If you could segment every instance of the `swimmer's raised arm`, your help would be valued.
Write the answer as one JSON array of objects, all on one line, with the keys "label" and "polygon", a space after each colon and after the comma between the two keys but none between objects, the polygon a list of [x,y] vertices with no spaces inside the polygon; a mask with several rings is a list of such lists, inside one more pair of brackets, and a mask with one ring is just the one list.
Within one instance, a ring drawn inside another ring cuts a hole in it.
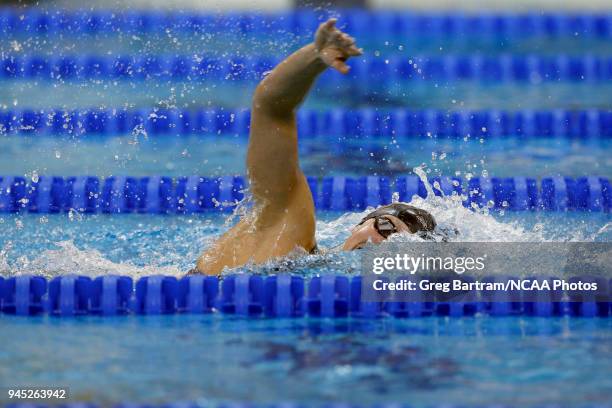
[{"label": "swimmer's raised arm", "polygon": [[291,55],[283,61],[261,81],[255,92],[253,103],[260,108],[279,115],[290,115],[303,100],[317,76],[329,65],[344,74],[348,72],[349,68],[345,62],[349,57],[361,55],[361,51],[355,45],[355,40],[335,27],[336,19],[331,19],[320,25],[315,35],[315,41],[305,46]]},{"label": "swimmer's raised arm", "polygon": [[251,183],[251,189],[255,199],[276,206],[283,207],[292,194],[295,183],[299,182],[303,177],[298,165],[297,144],[297,130],[295,116],[296,109],[303,101],[318,75],[330,66],[343,73],[347,73],[349,69],[345,62],[348,58],[363,53],[355,46],[355,40],[335,27],[336,19],[331,19],[320,25],[316,33],[314,42],[302,48],[288,57],[266,76],[257,87],[253,99],[250,140],[247,158],[247,166]]},{"label": "swimmer's raised arm", "polygon": [[282,62],[258,85],[253,98],[247,164],[250,187],[255,203],[254,212],[241,220],[208,248],[199,259],[194,273],[219,274],[225,268],[232,268],[250,263],[263,263],[273,258],[286,255],[298,248],[311,252],[316,248],[315,233],[315,215],[313,199],[306,179],[299,167],[295,111],[305,98],[317,76],[330,66],[343,73],[348,72],[349,68],[345,62],[349,57],[360,55],[361,51],[355,45],[354,39],[343,33],[335,27],[335,18],[320,25],[316,33],[314,42],[300,49]]},{"label": "swimmer's raised arm", "polygon": [[[311,252],[316,248],[314,202],[306,179],[299,167],[295,111],[303,101],[318,75],[330,66],[343,73],[348,73],[347,59],[361,54],[353,39],[336,28],[334,18],[320,25],[316,33],[315,41],[294,53],[278,65],[257,87],[253,100],[250,135],[247,157],[247,169],[255,205],[253,210],[212,244],[198,260],[197,267],[190,273],[219,274],[226,268],[233,268],[250,264],[261,264],[278,257],[282,257],[300,249]],[[436,225],[432,215],[402,202],[380,208],[364,218],[343,246],[346,251],[359,248],[369,242],[380,243],[392,234],[401,233],[433,232]]]}]

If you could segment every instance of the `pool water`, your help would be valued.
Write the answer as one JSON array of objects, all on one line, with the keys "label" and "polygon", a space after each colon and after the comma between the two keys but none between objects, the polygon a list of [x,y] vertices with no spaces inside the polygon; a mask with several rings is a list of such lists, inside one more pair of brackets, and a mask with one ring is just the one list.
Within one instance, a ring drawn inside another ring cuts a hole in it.
[{"label": "pool water", "polygon": [[[235,402],[269,404],[287,401],[311,405],[338,402],[360,406],[402,402],[418,407],[445,405],[452,401],[468,407],[490,405],[531,407],[550,405],[563,401],[563,406],[607,406],[612,388],[612,378],[609,374],[612,349],[612,319],[520,318],[436,318],[379,320],[251,319],[191,315],[179,316],[59,319],[55,318],[21,318],[4,315],[0,319],[4,333],[0,359],[0,377],[31,386],[68,386],[71,399],[103,405],[126,401],[153,404],[182,401],[196,402],[206,406]],[[0,402],[6,403],[6,395],[1,395]]]},{"label": "pool water", "polygon": [[[526,83],[522,82],[490,83],[479,81],[423,81],[419,80],[405,81],[394,79],[383,82],[370,83],[365,79],[357,79],[330,73],[320,78],[305,104],[305,108],[326,110],[333,106],[341,106],[347,109],[376,106],[383,108],[401,107],[419,109],[476,110],[492,108],[510,110],[533,109],[578,109],[597,108],[607,110],[612,103],[612,86],[609,81],[599,82],[586,81],[577,83],[563,82]],[[22,80],[12,81],[0,78],[0,109],[17,109],[21,107],[36,109],[60,108],[67,109],[86,109],[94,107],[118,108],[148,108],[153,107],[174,108],[207,108],[214,107],[241,108],[249,106],[256,83],[252,81],[235,81],[230,78],[206,81],[133,80],[129,81],[105,80],[53,82],[42,80]],[[356,65],[359,61],[352,61],[350,65]]]},{"label": "pool water", "polygon": [[[109,215],[85,215],[72,212],[66,215],[0,214],[0,225],[3,231],[0,237],[0,274],[32,273],[53,276],[76,273],[93,277],[111,273],[137,277],[155,274],[181,276],[192,267],[203,250],[237,218],[228,218],[228,214],[213,212],[189,216],[156,216],[135,214]],[[520,212],[475,212],[467,209],[450,197],[434,197],[426,199],[415,197],[412,203],[430,211],[443,228],[456,228],[460,233],[450,241],[469,242],[477,241],[488,242],[604,241],[612,241],[612,219],[608,213],[575,212],[571,213]],[[261,266],[249,266],[225,272],[248,271],[262,273],[293,272],[307,277],[328,273],[358,273],[361,267],[360,252],[345,253],[330,249],[343,243],[352,228],[367,214],[367,210],[360,213],[321,212],[317,214],[317,240],[324,253],[320,255],[303,256],[303,254],[275,260]],[[399,242],[412,242],[421,238],[401,234],[393,239]]]},{"label": "pool water", "polygon": [[[324,136],[299,141],[301,167],[306,175],[316,177],[340,175],[355,176],[371,175],[392,176],[411,174],[415,167],[424,167],[429,177],[441,175],[469,177],[484,176],[511,177],[520,175],[538,178],[560,175],[571,177],[594,175],[612,178],[612,157],[608,154],[612,147],[612,139],[531,138],[486,138],[471,137],[464,139],[437,138],[433,137],[361,138],[355,140]],[[207,134],[195,137],[187,137],[174,135],[158,136],[135,132],[131,135],[117,136],[86,136],[75,139],[64,139],[60,137],[20,136],[0,136],[0,175],[24,175],[32,178],[33,174],[60,176],[89,175],[103,176],[126,175],[137,177],[153,175],[184,176],[195,174],[206,176],[245,175],[246,171],[245,162],[248,139],[244,136]]]},{"label": "pool water", "polygon": [[[0,315],[0,386],[68,386],[72,401],[94,402],[104,406],[122,402],[158,404],[186,401],[208,406],[234,402],[318,405],[334,402],[359,405],[406,403],[416,407],[449,405],[542,407],[547,405],[580,406],[609,405],[612,388],[612,319],[501,317],[390,319],[243,319],[221,315],[194,315],[55,318]],[[507,39],[466,36],[440,36],[421,30],[410,35],[389,38],[370,32],[357,36],[367,55],[352,61],[353,73],[345,78],[327,72],[316,84],[304,107],[323,111],[338,108],[473,110],[611,109],[612,83],[587,79],[547,81],[532,77],[525,81],[439,80],[385,78],[370,81],[354,73],[375,59],[454,55],[557,55],[610,57],[612,41],[579,34],[558,37],[516,36]],[[238,219],[216,210],[194,215],[170,216],[136,214],[86,215],[73,211],[66,214],[0,214],[0,277],[29,273],[52,277],[69,274],[92,276],[115,274],[138,278],[154,274],[183,276],[206,247]],[[612,176],[612,140],[603,138],[522,137],[448,139],[432,137],[385,137],[324,135],[299,140],[301,167],[308,176],[396,176],[419,173],[427,176],[488,177]],[[130,134],[87,135],[75,138],[42,134],[0,134],[0,175],[37,176],[206,176],[244,175],[247,138],[243,135],[151,135],[137,128]],[[148,80],[106,79],[59,81],[31,78],[10,78],[0,72],[0,112],[39,109],[242,109],[249,106],[255,82],[224,78],[209,80]],[[223,29],[190,35],[171,29],[146,34],[128,32],[88,35],[9,33],[0,44],[0,55],[55,57],[86,54],[114,58],[120,55],[209,56],[225,61],[237,57],[283,57],[312,38],[276,31],[270,34],[248,32],[229,19],[218,24]],[[460,231],[451,241],[482,242],[612,242],[612,215],[600,212],[469,211],[454,197],[415,198],[412,203],[431,212],[440,226]],[[317,212],[316,239],[323,252],[317,255],[295,254],[257,266],[250,265],[223,273],[249,272],[265,274],[289,272],[308,278],[325,274],[358,274],[361,268],[360,252],[343,253],[335,250],[367,212]],[[412,235],[395,235],[389,240],[408,243],[421,239]],[[240,203],[236,214],[244,212],[247,203]],[[2,392],[0,405],[8,403]]]},{"label": "pool water", "polygon": [[[455,27],[456,32],[440,30],[440,17],[446,17],[443,13],[429,13],[435,18],[437,14],[438,20],[409,25],[401,32],[396,31],[393,18],[398,16],[396,11],[387,11],[386,22],[382,20],[377,21],[379,30],[373,30],[367,19],[357,25],[351,24],[350,17],[352,10],[324,10],[318,9],[315,16],[298,31],[292,30],[291,21],[293,16],[280,14],[246,14],[247,20],[243,16],[223,14],[216,12],[209,13],[205,29],[195,30],[188,28],[189,24],[164,19],[152,23],[147,33],[139,29],[136,23],[115,29],[76,33],[68,31],[30,32],[8,30],[3,33],[9,41],[0,44],[0,52],[35,52],[84,54],[91,53],[93,44],[100,53],[127,54],[131,53],[150,54],[175,53],[196,53],[219,54],[227,51],[227,43],[240,55],[260,55],[285,53],[311,39],[311,31],[329,16],[338,17],[338,26],[359,39],[360,46],[370,53],[379,53],[385,55],[403,53],[438,53],[442,51],[450,53],[480,52],[494,55],[500,53],[527,54],[531,53],[548,54],[556,53],[581,54],[586,50],[595,55],[609,55],[612,50],[612,46],[605,35],[596,35],[583,27],[576,27],[572,30],[565,26],[560,34],[554,34],[514,31],[511,35],[490,35],[490,31],[483,30],[483,21],[463,21],[468,27]],[[98,2],[89,10],[112,14],[106,2]],[[497,16],[485,11],[474,15],[491,19]],[[419,17],[420,12],[408,11],[405,16]],[[183,10],[177,10],[173,17],[185,17]],[[541,17],[535,10],[531,17]],[[375,17],[382,12],[370,13]],[[480,23],[476,30],[469,29]],[[65,6],[74,6],[70,1]],[[16,13],[18,17],[25,14]]]}]

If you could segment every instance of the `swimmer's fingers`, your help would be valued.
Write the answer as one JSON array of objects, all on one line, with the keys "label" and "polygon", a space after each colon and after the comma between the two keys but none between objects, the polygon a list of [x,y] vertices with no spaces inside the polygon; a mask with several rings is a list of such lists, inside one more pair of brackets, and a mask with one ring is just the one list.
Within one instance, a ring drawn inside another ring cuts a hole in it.
[{"label": "swimmer's fingers", "polygon": [[324,49],[321,53],[321,58],[324,63],[329,66],[335,69],[344,74],[348,72],[350,68],[345,62],[348,57],[345,52],[341,49],[336,47],[331,47]]},{"label": "swimmer's fingers", "polygon": [[340,46],[347,47],[347,48],[355,44],[355,39],[345,33],[340,33],[338,37]]},{"label": "swimmer's fingers", "polygon": [[320,30],[324,30],[328,31],[333,30],[337,21],[337,19],[335,18],[330,18],[325,22],[320,24],[319,29]]},{"label": "swimmer's fingers", "polygon": [[316,32],[315,37],[315,43],[317,50],[321,50],[327,45],[329,44],[330,40],[335,33],[339,31],[335,26],[337,20],[335,18],[331,18],[325,22],[320,24]]},{"label": "swimmer's fingers", "polygon": [[356,42],[354,38],[338,29],[336,26],[337,19],[331,18],[319,26],[315,38],[315,42],[316,50],[320,53],[321,57],[326,64],[344,74],[348,73],[350,67],[346,64],[346,60],[351,57],[362,55],[362,50],[357,47]]},{"label": "swimmer's fingers", "polygon": [[363,50],[359,48],[355,45],[354,44],[346,47],[339,47],[340,52],[347,58],[349,57],[353,57],[358,56],[363,54]]},{"label": "swimmer's fingers", "polygon": [[349,73],[350,67],[346,63],[347,59],[353,56],[361,55],[361,51],[353,46],[353,48],[345,49],[338,47],[330,47],[324,50],[321,54],[322,60],[329,66],[337,70],[343,74]]},{"label": "swimmer's fingers", "polygon": [[339,32],[339,31],[335,26],[337,20],[335,18],[331,18],[325,22],[320,24],[316,32],[315,37],[316,41],[324,43],[329,41],[329,38],[331,38]]},{"label": "swimmer's fingers", "polygon": [[360,48],[358,48],[354,45],[353,45],[346,50],[345,51],[347,55],[352,57],[356,56],[359,56],[363,54],[363,50]]},{"label": "swimmer's fingers", "polygon": [[344,33],[339,36],[338,45],[342,51],[347,57],[358,56],[363,54],[362,50],[356,46],[355,39],[352,37]]},{"label": "swimmer's fingers", "polygon": [[349,72],[350,68],[345,62],[342,58],[336,58],[331,62],[330,66],[343,74],[347,74]]}]

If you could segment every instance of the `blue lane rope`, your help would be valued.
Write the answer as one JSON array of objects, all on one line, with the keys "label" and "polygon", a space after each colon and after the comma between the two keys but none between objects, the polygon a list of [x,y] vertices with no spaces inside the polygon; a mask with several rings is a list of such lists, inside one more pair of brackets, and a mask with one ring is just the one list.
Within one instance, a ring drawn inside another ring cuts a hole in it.
[{"label": "blue lane rope", "polygon": [[[327,82],[350,85],[354,87],[366,86],[363,81],[375,81],[380,86],[394,82],[409,81],[430,81],[443,82],[467,80],[475,80],[488,83],[507,82],[539,83],[543,82],[556,83],[560,81],[581,82],[608,81],[612,79],[612,57],[556,55],[552,56],[524,55],[483,56],[479,55],[447,55],[443,56],[379,57],[362,57],[352,65],[352,71],[346,77],[331,71],[324,74]],[[195,57],[191,56],[124,55],[120,56],[110,56],[97,55],[48,57],[41,55],[8,55],[0,59],[0,78],[63,81],[73,82],[83,80],[143,80],[147,79],[180,81],[257,80],[279,63],[281,59],[270,57],[232,57],[223,59],[212,56]]]},{"label": "blue lane rope", "polygon": [[[122,214],[136,213],[159,214],[191,214],[232,209],[237,202],[243,199],[248,180],[240,176],[226,176],[218,178],[195,176],[173,178],[157,176],[146,177],[114,176],[103,179],[92,176],[57,177],[41,175],[34,180],[19,176],[0,176],[0,213],[60,213],[74,211],[85,213]],[[596,212],[609,212],[612,207],[612,187],[608,178],[594,176],[575,178],[557,176],[539,179],[526,177],[488,178],[477,177],[466,180],[455,177],[433,177],[429,180],[436,195],[465,195],[463,203],[467,208],[486,207],[494,210],[535,211],[563,211],[574,210]],[[338,176],[318,178],[308,177],[308,181],[317,209],[333,211],[362,211],[368,208],[390,203],[394,192],[398,194],[399,201],[409,202],[415,195],[427,197],[425,185],[417,176],[408,175],[393,178],[373,176],[354,177]]]},{"label": "blue lane rope", "polygon": [[[325,275],[307,279],[294,275],[260,275],[245,273],[220,278],[200,275],[180,278],[158,275],[142,277],[134,284],[131,277],[110,275],[91,278],[86,276],[68,275],[47,279],[41,276],[23,275],[0,279],[0,312],[7,314],[26,316],[45,314],[60,316],[98,315],[103,316],[136,314],[143,315],[174,314],[200,314],[215,313],[253,317],[320,317],[329,318],[352,317],[374,318],[383,317],[416,317],[436,315],[457,317],[481,314],[493,316],[525,315],[530,316],[561,316],[612,317],[612,304],[610,300],[612,281],[604,278],[583,278],[590,282],[598,282],[598,294],[585,295],[554,290],[542,290],[536,303],[530,293],[518,291],[506,292],[470,292],[452,302],[428,300],[427,294],[422,292],[422,301],[416,301],[418,293],[408,301],[365,302],[361,300],[362,288],[361,276]],[[495,276],[484,280],[495,282]],[[578,282],[577,277],[570,280]]]},{"label": "blue lane rope", "polygon": [[[612,138],[612,110],[524,110],[516,111],[494,110],[464,111],[389,109],[364,108],[357,110],[333,109],[322,111],[303,109],[298,112],[298,131],[301,138],[327,137],[374,138],[387,138],[412,136],[462,139],[467,136],[475,138],[504,137],[543,138],[547,137],[588,138]],[[135,110],[113,109],[67,110],[58,109],[44,110],[27,109],[17,110],[0,110],[0,134],[45,135],[72,137],[95,135],[122,135],[145,131],[149,135],[167,135],[248,136],[250,124],[250,111],[245,109],[219,109],[180,110],[176,109],[147,109]]]},{"label": "blue lane rope", "polygon": [[213,14],[184,12],[170,13],[151,11],[134,11],[122,13],[115,10],[99,11],[78,11],[0,8],[0,32],[4,35],[36,34],[41,35],[76,35],[164,33],[168,30],[178,33],[192,34],[209,33],[221,33],[233,28],[243,34],[258,35],[272,35],[280,33],[291,33],[297,35],[309,35],[330,15],[340,16],[340,25],[353,35],[380,38],[427,37],[455,39],[459,37],[472,38],[488,38],[505,42],[540,37],[550,38],[569,37],[573,39],[609,39],[612,35],[612,16],[609,12],[593,13],[539,13],[533,12],[509,14],[489,13],[468,14],[454,13],[421,13],[381,10],[373,12],[362,10],[346,10],[323,13],[306,10],[276,13],[238,13]]}]

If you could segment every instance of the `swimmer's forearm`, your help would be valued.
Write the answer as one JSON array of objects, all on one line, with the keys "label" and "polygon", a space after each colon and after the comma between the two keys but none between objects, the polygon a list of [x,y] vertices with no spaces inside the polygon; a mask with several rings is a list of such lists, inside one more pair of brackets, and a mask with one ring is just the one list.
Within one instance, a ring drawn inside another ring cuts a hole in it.
[{"label": "swimmer's forearm", "polygon": [[327,65],[322,61],[314,44],[309,44],[291,55],[278,65],[261,81],[256,90],[253,100],[253,108],[265,110],[277,115],[292,115],[295,110],[303,101],[318,75],[326,69]]}]

